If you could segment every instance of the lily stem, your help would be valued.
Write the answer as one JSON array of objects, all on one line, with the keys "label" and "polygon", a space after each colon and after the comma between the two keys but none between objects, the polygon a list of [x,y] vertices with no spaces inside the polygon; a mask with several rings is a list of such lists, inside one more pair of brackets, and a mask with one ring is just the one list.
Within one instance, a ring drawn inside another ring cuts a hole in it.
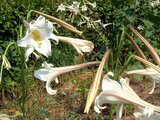
[{"label": "lily stem", "polygon": [[26,85],[25,79],[25,75],[24,77],[25,71],[25,67],[24,69],[25,64],[24,51],[23,47],[22,49],[21,47],[21,85],[22,97],[22,101],[20,105],[23,115],[23,120],[25,120],[26,116],[25,105],[26,100],[26,96],[25,83]]}]

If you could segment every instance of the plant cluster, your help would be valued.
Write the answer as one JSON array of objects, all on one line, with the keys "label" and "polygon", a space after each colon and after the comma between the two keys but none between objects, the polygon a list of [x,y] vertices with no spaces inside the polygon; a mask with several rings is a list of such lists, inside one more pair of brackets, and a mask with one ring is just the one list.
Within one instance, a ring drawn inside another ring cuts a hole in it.
[{"label": "plant cluster", "polygon": [[[135,1],[128,0],[124,1],[122,0],[114,1],[110,0],[98,1],[94,1],[82,0],[81,2],[77,1],[59,2],[58,1],[54,7],[54,1],[49,1],[33,2],[33,5],[29,4],[30,1],[26,2],[12,1],[11,5],[4,1],[2,2],[1,13],[2,19],[0,20],[1,30],[0,43],[2,47],[0,49],[0,60],[1,64],[0,75],[0,90],[3,101],[5,101],[5,95],[8,94],[12,96],[17,102],[22,112],[17,111],[13,114],[9,115],[0,112],[0,119],[7,119],[20,117],[26,120],[27,116],[26,103],[30,89],[35,87],[31,81],[39,79],[44,82],[35,83],[40,84],[46,83],[45,88],[49,95],[56,95],[58,91],[53,88],[60,82],[58,77],[61,75],[81,68],[93,66],[99,66],[93,81],[87,81],[91,83],[89,91],[87,86],[79,86],[84,93],[88,92],[84,113],[89,113],[90,107],[94,102],[94,109],[96,113],[101,113],[100,110],[108,108],[104,104],[111,104],[110,110],[110,114],[108,119],[112,119],[115,111],[116,111],[116,120],[120,120],[123,114],[123,105],[127,104],[135,106],[135,111],[133,114],[135,119],[146,120],[156,120],[160,119],[160,106],[153,105],[145,100],[142,100],[130,86],[129,83],[131,81],[128,77],[124,78],[120,76],[137,75],[146,76],[153,84],[152,90],[149,94],[153,93],[156,87],[156,83],[160,82],[160,60],[159,53],[160,49],[158,47],[160,40],[159,35],[160,31],[159,18],[159,1],[153,0],[133,0]],[[47,109],[38,107],[38,109],[44,116],[47,115]],[[38,9],[36,6],[41,5],[45,6],[45,4],[49,6],[45,9],[44,7],[38,10],[33,10],[33,8]],[[101,84],[101,78],[104,69],[107,74],[104,76]],[[47,98],[50,104],[54,104],[53,99]],[[74,99],[79,95],[76,93],[70,98]],[[102,92],[98,95],[100,88],[102,84]],[[155,61],[146,58],[152,56]],[[134,76],[140,81],[141,77]],[[23,26],[19,21],[23,19]],[[95,61],[102,59],[100,63]],[[144,50],[146,45],[148,51]],[[9,7],[6,13],[3,12]],[[13,5],[16,9],[12,10]],[[140,56],[132,55],[134,54],[138,54]],[[39,67],[41,63],[43,68]],[[132,70],[136,68],[141,70]],[[78,83],[75,79],[73,82]],[[142,66],[140,62],[144,63]],[[54,14],[50,11],[53,10]],[[154,48],[150,45],[153,44]],[[133,59],[134,57],[138,62]]]}]

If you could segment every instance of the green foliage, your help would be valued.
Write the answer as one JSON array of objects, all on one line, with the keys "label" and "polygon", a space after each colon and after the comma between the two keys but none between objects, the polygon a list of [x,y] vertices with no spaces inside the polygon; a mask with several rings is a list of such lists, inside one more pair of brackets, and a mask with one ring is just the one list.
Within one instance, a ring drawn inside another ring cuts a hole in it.
[{"label": "green foliage", "polygon": [[[134,61],[134,65],[130,65],[132,64],[128,65],[127,69],[128,71],[135,70],[144,69],[144,66],[141,65],[139,61],[135,62]],[[139,75],[133,75],[139,82],[141,80],[141,76]]]},{"label": "green foliage", "polygon": [[[19,49],[17,45],[14,45],[9,48],[6,56],[12,67],[8,70],[4,69],[3,72],[2,81],[0,91],[3,95],[11,95],[10,99],[17,98],[16,97],[23,101],[20,109],[24,109],[25,101],[27,97],[24,90],[25,88],[32,89],[38,86],[38,82],[34,79],[33,75],[33,71],[41,68],[42,61],[47,61],[48,63],[52,63],[55,67],[70,65],[79,63],[89,61],[101,60],[104,54],[107,49],[111,48],[112,50],[107,61],[107,65],[104,68],[106,72],[110,70],[114,71],[116,73],[115,78],[116,80],[122,73],[127,65],[127,70],[136,70],[144,67],[139,62],[133,61],[129,62],[127,61],[130,55],[137,54],[129,40],[125,37],[125,33],[128,32],[144,52],[146,56],[150,56],[143,44],[138,37],[133,34],[128,28],[129,24],[130,25],[134,26],[155,48],[160,56],[159,42],[160,44],[160,13],[159,6],[152,7],[150,4],[150,0],[133,0],[96,0],[97,5],[96,9],[90,6],[87,7],[93,12],[81,12],[81,14],[75,15],[69,11],[56,11],[58,7],[61,3],[71,5],[73,1],[71,0],[67,2],[63,0],[7,0],[9,1],[3,0],[0,4],[0,17],[1,15],[0,24],[0,63],[2,63],[2,56],[6,48],[10,42],[16,42],[26,35],[26,29],[21,21],[26,20],[29,22],[36,19],[39,16],[34,13],[30,11],[34,9],[58,18],[72,25],[79,30],[83,31],[83,35],[79,36],[57,25],[54,25],[54,28],[59,32],[53,31],[56,35],[83,39],[88,40],[93,42],[95,47],[93,51],[90,55],[84,55],[82,61],[76,61],[77,54],[72,46],[68,44],[60,42],[57,46],[52,40],[52,55],[47,58],[41,55],[41,59],[37,60],[35,56],[31,55],[28,62],[24,65],[29,68],[22,71],[22,59],[20,53],[23,49]],[[71,96],[71,99],[75,99],[80,93],[84,93],[88,92],[89,87],[94,77],[93,75],[85,80],[80,81],[81,77],[76,77],[70,82],[73,84],[78,84],[78,90]],[[40,115],[40,117],[36,119],[47,117],[49,114],[48,109],[43,106],[40,106],[36,109]],[[73,111],[75,112],[70,112],[70,116],[65,119],[73,119],[78,118],[82,115],[76,112],[78,111]],[[80,22],[84,22],[85,18],[81,15],[88,17],[93,25],[94,26],[88,27],[87,23],[79,25]],[[52,104],[56,104],[53,98],[46,97],[46,102]],[[108,115],[104,116],[103,118],[96,114],[96,119],[109,119]],[[61,81],[65,82],[72,77],[68,76]],[[101,24],[95,23],[93,22],[101,18]],[[140,76],[133,76],[138,80],[140,80]],[[110,115],[110,119],[115,111],[112,111]],[[105,28],[101,25],[103,24],[108,24]],[[127,106],[128,109],[132,109],[132,106]],[[95,0],[90,0],[90,2],[95,2]],[[84,2],[81,0],[81,6]],[[95,73],[95,70],[90,72]],[[139,28],[141,25],[142,29]],[[23,87],[20,89],[18,88]]]}]

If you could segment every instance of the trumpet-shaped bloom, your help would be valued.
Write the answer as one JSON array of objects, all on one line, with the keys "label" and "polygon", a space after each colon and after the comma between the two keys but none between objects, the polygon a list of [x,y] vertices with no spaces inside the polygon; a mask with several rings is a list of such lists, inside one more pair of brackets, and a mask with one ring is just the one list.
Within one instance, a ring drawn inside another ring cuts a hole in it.
[{"label": "trumpet-shaped bloom", "polygon": [[155,7],[159,5],[160,4],[159,0],[151,0],[150,5],[153,7]]},{"label": "trumpet-shaped bloom", "polygon": [[2,62],[0,72],[0,85],[1,83],[2,77],[3,67],[7,69],[7,71],[10,67],[11,68],[10,62],[8,60],[5,55],[2,55]]},{"label": "trumpet-shaped bloom", "polygon": [[92,62],[75,65],[62,67],[53,67],[53,65],[52,64],[48,64],[45,62],[41,65],[45,68],[34,71],[34,76],[39,79],[46,82],[46,89],[49,94],[52,95],[56,94],[57,90],[53,90],[51,87],[51,83],[54,79],[57,84],[58,82],[57,76],[58,76],[67,72],[68,72],[78,69],[85,67],[86,67],[99,64],[99,62]]},{"label": "trumpet-shaped bloom", "polygon": [[160,114],[155,113],[153,108],[149,107],[150,108],[146,107],[145,109],[139,110],[134,113],[135,118],[137,118],[139,120],[159,120],[160,118]]},{"label": "trumpet-shaped bloom", "polygon": [[71,12],[75,13],[76,16],[79,12],[79,8],[80,2],[75,1],[74,0],[72,5],[67,7],[70,11]]},{"label": "trumpet-shaped bloom", "polygon": [[59,19],[49,15],[43,13],[35,10],[31,10],[35,13],[41,15],[45,17],[54,21],[63,27],[67,29],[80,35],[83,33],[83,32],[76,29],[76,28],[69,24]]},{"label": "trumpet-shaped bloom", "polygon": [[66,8],[64,4],[61,3],[58,7],[57,11],[61,10],[59,11],[65,11],[65,7]]},{"label": "trumpet-shaped bloom", "polygon": [[[5,67],[8,71],[9,67],[10,69],[11,67],[10,63],[6,57],[6,56],[3,55],[2,58],[3,58],[2,62],[2,66],[4,64]],[[3,64],[3,62],[4,62],[4,63]]]},{"label": "trumpet-shaped bloom", "polygon": [[128,74],[132,74],[143,75],[150,76],[148,77],[152,79],[149,79],[153,81],[153,84],[152,91],[149,93],[152,94],[155,88],[155,84],[156,82],[160,82],[160,66],[159,68],[160,62],[160,58],[157,52],[156,51],[144,37],[136,30],[131,26],[129,26],[130,30],[134,32],[140,39],[145,45],[153,58],[158,65],[152,64],[154,63],[149,62],[144,54],[141,50],[136,43],[128,33],[126,33],[126,35],[133,44],[136,50],[140,57],[139,57],[135,55],[133,57],[138,60],[142,62],[143,62],[143,63],[146,67],[146,69],[141,70],[137,70],[126,72]]},{"label": "trumpet-shaped bloom", "polygon": [[25,37],[18,41],[18,45],[22,47],[26,47],[27,49],[25,54],[25,58],[29,58],[28,57],[34,50],[34,49],[40,53],[47,57],[51,55],[51,44],[49,40],[50,39],[54,39],[57,43],[58,41],[58,40],[56,36],[52,33],[53,29],[53,26],[51,22],[47,20],[44,20],[46,19],[42,16],[39,16],[37,20],[35,21],[31,21],[33,22],[27,23],[25,20],[25,24],[27,27],[27,35]]},{"label": "trumpet-shaped bloom", "polygon": [[81,11],[87,11],[87,6],[86,5],[82,5],[81,7]]},{"label": "trumpet-shaped bloom", "polygon": [[94,9],[96,6],[96,2],[92,3],[91,3],[87,1],[87,4],[91,5]]},{"label": "trumpet-shaped bloom", "polygon": [[139,70],[135,70],[126,72],[126,74],[131,75],[129,74],[143,75],[148,76],[148,77],[151,81],[152,79],[153,85],[152,89],[150,93],[151,95],[154,91],[155,87],[155,83],[160,83],[160,73],[156,70],[152,68],[147,68],[145,69]]},{"label": "trumpet-shaped bloom", "polygon": [[[147,107],[148,108],[152,108],[155,114],[160,114],[160,107],[158,106],[153,105],[141,99],[132,89],[129,85],[129,81],[126,77],[126,79],[121,78],[120,81],[121,84],[120,84],[116,81],[113,80],[109,78],[109,76],[113,76],[113,74],[114,73],[110,72],[106,75],[105,74],[102,84],[102,90],[103,90],[100,94],[100,95],[96,97],[95,102],[94,108],[96,112],[100,113],[100,109],[104,109],[105,107],[104,105],[102,108],[102,105],[106,103],[113,104],[117,104],[116,111],[116,120],[120,120],[120,119],[122,115],[123,108],[123,104],[126,103],[135,105],[138,109],[143,110]],[[148,112],[147,114],[143,114],[143,116],[147,118]],[[152,112],[151,114],[153,114]]]},{"label": "trumpet-shaped bloom", "polygon": [[139,30],[143,30],[144,28],[144,27],[139,25],[137,28]]},{"label": "trumpet-shaped bloom", "polygon": [[77,51],[80,58],[84,55],[83,54],[82,52],[87,53],[93,52],[92,51],[94,47],[94,44],[90,41],[79,39],[75,38],[71,38],[67,37],[57,36],[57,38],[61,41],[66,42],[72,45],[73,45],[73,46],[76,50]]}]

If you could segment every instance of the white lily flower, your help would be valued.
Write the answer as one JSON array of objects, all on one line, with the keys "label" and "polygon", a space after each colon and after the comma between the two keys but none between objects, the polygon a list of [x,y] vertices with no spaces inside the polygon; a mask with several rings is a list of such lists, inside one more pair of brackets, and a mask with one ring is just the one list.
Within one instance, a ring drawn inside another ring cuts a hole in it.
[{"label": "white lily flower", "polygon": [[61,10],[59,11],[65,11],[65,7],[66,8],[64,4],[62,2],[58,7],[57,11]]},{"label": "white lily flower", "polygon": [[79,8],[80,2],[74,1],[73,2],[72,6],[75,8]]},{"label": "white lily flower", "polygon": [[42,65],[44,68],[45,66],[45,68],[34,71],[34,76],[39,79],[46,82],[46,89],[49,94],[52,95],[56,94],[57,90],[53,90],[51,87],[51,83],[54,79],[57,84],[58,82],[57,76],[58,76],[67,72],[68,72],[78,69],[85,67],[91,66],[94,65],[99,64],[99,62],[92,62],[75,65],[62,67],[53,67],[53,65],[51,64],[47,64],[45,61]]},{"label": "white lily flower", "polygon": [[91,3],[87,1],[87,4],[91,5],[94,9],[96,6],[96,2],[92,3]]},{"label": "white lily flower", "polygon": [[82,26],[80,25],[87,23],[85,22],[80,22],[79,21],[78,26]]},{"label": "white lily flower", "polygon": [[149,107],[149,108],[146,107],[145,109],[138,111],[135,112],[134,115],[136,119],[141,120],[159,120],[160,118],[160,114],[155,113],[153,108]]},{"label": "white lily flower", "polygon": [[81,7],[81,11],[87,11],[87,6],[86,5],[82,5]]},{"label": "white lily flower", "polygon": [[[57,23],[61,26],[67,29],[80,35],[82,35],[83,32],[76,29],[76,28],[69,24],[59,19],[44,13],[34,10],[31,10],[35,13],[41,15],[56,22]],[[66,8],[67,8],[67,7],[66,6]]]},{"label": "white lily flower", "polygon": [[33,52],[34,56],[35,54],[36,59],[39,59],[40,57],[37,53]]},{"label": "white lily flower", "polygon": [[139,30],[143,30],[144,28],[144,27],[139,25],[137,28]]},{"label": "white lily flower", "polygon": [[3,67],[7,69],[7,71],[10,67],[11,68],[10,62],[8,60],[5,55],[2,55],[2,62],[0,72],[0,85],[1,83],[2,77]]},{"label": "white lily flower", "polygon": [[152,68],[145,68],[147,69],[135,70],[126,72],[126,74],[130,75],[131,74],[141,75],[148,76],[149,80],[151,80],[153,83],[152,89],[150,93],[148,94],[152,94],[154,92],[155,86],[156,83],[160,83],[160,73],[156,70]]},{"label": "white lily flower", "polygon": [[158,6],[160,4],[159,0],[152,0],[150,3],[151,6],[154,7]]},{"label": "white lily flower", "polygon": [[0,120],[11,120],[7,114],[4,114],[0,113]]},{"label": "white lily flower", "polygon": [[141,50],[136,43],[128,33],[126,33],[127,36],[134,46],[136,50],[139,55],[139,56],[134,55],[133,57],[138,60],[142,62],[147,68],[142,70],[137,70],[126,72],[126,74],[130,74],[131,76],[131,74],[144,75],[149,76],[153,82],[152,92],[151,90],[150,94],[152,94],[155,88],[155,83],[160,81],[160,67],[158,66],[159,64],[160,66],[160,58],[157,52],[156,51],[144,37],[136,30],[131,26],[129,26],[130,30],[134,32],[140,39],[145,45],[153,58],[155,61],[158,65],[156,65],[148,61],[146,57],[142,51]]},{"label": "white lily flower", "polygon": [[80,2],[75,1],[74,0],[72,5],[67,7],[70,11],[70,12],[74,12],[76,16],[79,12],[79,8]]},{"label": "white lily flower", "polygon": [[93,22],[97,23],[101,24],[101,19],[99,19]]},{"label": "white lily flower", "polygon": [[120,81],[121,84],[120,84],[116,81],[113,80],[109,78],[109,76],[113,76],[113,74],[114,73],[110,72],[104,77],[102,84],[102,90],[103,90],[100,94],[100,95],[96,97],[95,102],[94,108],[96,112],[100,112],[99,108],[100,109],[104,109],[106,107],[101,107],[102,105],[106,103],[113,104],[117,104],[116,111],[116,120],[120,120],[121,116],[122,116],[123,104],[126,103],[132,104],[139,108],[140,109],[145,109],[146,107],[148,108],[152,108],[156,114],[160,114],[160,107],[158,106],[153,105],[149,103],[148,103],[140,98],[139,97],[132,89],[129,85],[129,81],[126,77],[126,79],[121,78]]},{"label": "white lily flower", "polygon": [[93,52],[92,51],[94,47],[94,44],[90,41],[79,39],[75,38],[71,38],[67,37],[57,36],[57,38],[61,41],[66,42],[72,45],[73,45],[73,46],[76,50],[77,51],[80,58],[84,55],[83,54],[82,52],[87,53]]},{"label": "white lily flower", "polygon": [[[52,73],[52,70],[54,70],[53,65],[54,64],[48,64],[47,62],[43,62],[42,65],[43,68],[44,66],[44,69],[40,69],[35,71],[34,74],[35,77],[43,81],[47,82],[48,79],[52,79],[52,75],[51,77]],[[46,88],[49,94],[54,95],[52,94],[56,94],[57,90],[52,90],[48,85]],[[54,80],[58,85],[59,82],[57,77],[56,76]]]},{"label": "white lily flower", "polygon": [[3,55],[2,58],[4,59],[2,61],[4,62],[4,66],[8,71],[9,67],[10,69],[11,67],[10,63],[6,57],[6,56]]},{"label": "white lily flower", "polygon": [[96,6],[96,2],[94,2],[93,4],[92,2],[92,7],[95,8]]},{"label": "white lily flower", "polygon": [[19,46],[23,47],[27,47],[26,53],[25,54],[25,58],[27,58],[34,50],[34,49],[40,53],[47,57],[51,55],[51,44],[49,40],[50,39],[54,39],[58,44],[58,40],[56,36],[52,33],[53,29],[53,26],[51,22],[47,20],[45,20],[45,17],[41,16],[39,16],[37,20],[35,22],[33,21],[29,23],[27,23],[27,33],[28,33],[25,37],[18,41],[17,41]]},{"label": "white lily flower", "polygon": [[109,25],[112,25],[114,23],[103,24],[102,22],[102,27],[104,28]]}]

